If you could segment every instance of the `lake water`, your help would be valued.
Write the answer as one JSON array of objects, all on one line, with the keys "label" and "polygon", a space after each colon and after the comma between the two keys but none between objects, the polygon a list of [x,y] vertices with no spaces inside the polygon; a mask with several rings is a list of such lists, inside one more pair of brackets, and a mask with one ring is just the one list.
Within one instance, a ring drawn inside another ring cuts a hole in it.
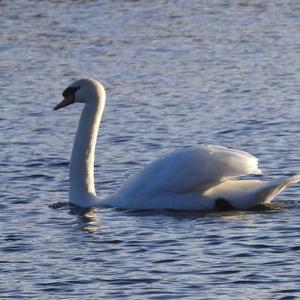
[{"label": "lake water", "polygon": [[81,210],[65,206],[55,209],[50,205],[68,201],[68,167],[70,154],[81,106],[76,104],[55,113],[51,108],[61,100],[61,91],[75,79],[88,76],[102,81],[107,89],[107,104],[97,148],[95,174],[98,194],[104,197],[110,195],[131,175],[152,159],[179,147],[204,143],[220,144],[248,151],[258,157],[266,179],[293,174],[300,169],[300,1],[284,1],[204,1],[164,0],[152,1],[39,1],[0,1],[1,32],[0,37],[0,124],[1,136],[0,167],[0,212],[0,299],[250,299],[300,299],[300,185],[295,185],[280,195],[272,207],[246,212],[187,213],[180,212],[148,212],[132,213],[108,208]]}]

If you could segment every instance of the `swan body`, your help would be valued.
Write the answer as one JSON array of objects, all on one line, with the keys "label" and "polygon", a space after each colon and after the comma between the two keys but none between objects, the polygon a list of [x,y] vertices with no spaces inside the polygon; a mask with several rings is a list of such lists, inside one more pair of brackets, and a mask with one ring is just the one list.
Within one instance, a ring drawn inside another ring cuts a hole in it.
[{"label": "swan body", "polygon": [[64,100],[56,106],[55,110],[76,102],[85,103],[80,119],[73,147],[70,166],[70,178],[69,201],[81,207],[108,206],[131,210],[156,209],[199,210],[204,211],[218,209],[223,207],[237,209],[249,209],[263,203],[269,203],[277,195],[288,186],[300,180],[300,174],[268,181],[239,179],[239,177],[251,174],[257,175],[261,174],[257,159],[247,152],[214,145],[205,145],[180,149],[158,158],[148,165],[136,175],[132,177],[113,195],[105,199],[99,199],[96,194],[94,184],[94,161],[96,142],[101,119],[104,110],[106,94],[102,84],[92,79],[82,79],[74,82],[63,92]]}]

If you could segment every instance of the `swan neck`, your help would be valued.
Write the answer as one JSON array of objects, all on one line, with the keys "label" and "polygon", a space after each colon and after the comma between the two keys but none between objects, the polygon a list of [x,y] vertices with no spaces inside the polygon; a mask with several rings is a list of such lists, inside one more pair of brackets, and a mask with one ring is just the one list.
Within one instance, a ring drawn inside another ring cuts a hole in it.
[{"label": "swan neck", "polygon": [[72,151],[70,167],[70,181],[69,198],[72,203],[82,206],[84,202],[93,201],[96,197],[94,178],[94,158],[98,132],[105,104],[105,95],[99,96],[94,94],[94,99],[88,101],[85,105],[82,111],[73,147]]}]

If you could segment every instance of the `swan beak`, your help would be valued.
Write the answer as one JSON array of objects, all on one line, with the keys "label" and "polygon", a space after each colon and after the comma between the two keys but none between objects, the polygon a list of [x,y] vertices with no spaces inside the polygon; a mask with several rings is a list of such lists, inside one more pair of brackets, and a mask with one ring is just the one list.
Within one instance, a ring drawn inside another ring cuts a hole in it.
[{"label": "swan beak", "polygon": [[75,102],[74,101],[72,98],[73,97],[69,97],[65,98],[52,109],[57,110],[61,108],[69,105]]}]

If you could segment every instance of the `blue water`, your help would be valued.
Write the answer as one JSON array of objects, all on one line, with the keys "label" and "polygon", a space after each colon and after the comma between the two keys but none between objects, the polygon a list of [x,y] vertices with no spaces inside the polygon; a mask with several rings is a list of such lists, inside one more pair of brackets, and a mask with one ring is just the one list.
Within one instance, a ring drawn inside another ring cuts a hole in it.
[{"label": "blue water", "polygon": [[186,1],[182,0],[158,1],[12,1],[0,1],[0,130],[1,134],[0,169],[0,299],[267,299],[300,299],[300,186],[295,186],[282,193],[271,207],[247,212],[192,213],[160,212],[133,213],[105,208],[82,210],[53,204],[66,203],[68,192],[68,163],[81,106],[77,104],[54,113],[52,109],[61,99],[61,91],[75,79],[88,76],[102,81],[107,89],[107,105],[97,146],[95,174],[98,194],[104,197],[112,193],[131,175],[152,159],[179,147],[204,143],[220,144],[248,151],[258,157],[266,180],[300,171],[300,6],[299,1]]}]

